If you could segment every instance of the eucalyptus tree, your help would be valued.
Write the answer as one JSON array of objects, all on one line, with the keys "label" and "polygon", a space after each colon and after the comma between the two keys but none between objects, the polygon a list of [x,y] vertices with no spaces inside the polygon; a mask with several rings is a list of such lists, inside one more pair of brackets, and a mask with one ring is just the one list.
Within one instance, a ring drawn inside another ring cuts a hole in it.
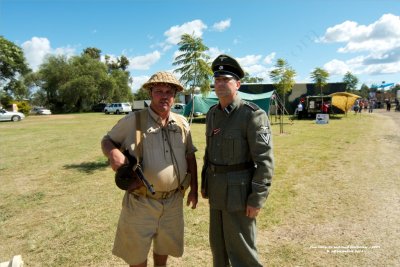
[{"label": "eucalyptus tree", "polygon": [[242,83],[259,83],[263,82],[264,79],[259,77],[251,77],[249,73],[247,72],[245,72],[245,74],[243,78],[241,80]]},{"label": "eucalyptus tree", "polygon": [[[210,84],[212,73],[208,60],[211,58],[204,53],[209,49],[205,44],[204,46],[202,39],[193,35],[183,34],[181,40],[178,44],[180,53],[172,64],[179,67],[173,71],[180,74],[180,81],[186,89],[188,86],[193,100],[194,100],[194,90],[198,87],[203,94],[207,93],[210,89]],[[194,110],[194,101],[192,103],[192,109],[190,123],[192,122]]]},{"label": "eucalyptus tree", "polygon": [[60,93],[59,89],[68,81],[74,76],[67,58],[62,55],[53,55],[46,58],[39,68],[38,72],[39,80],[38,85],[44,92],[48,106],[56,112],[62,112],[63,105],[63,101],[60,97]]},{"label": "eucalyptus tree", "polygon": [[[284,114],[286,98],[286,96],[292,89],[295,83],[294,79],[296,75],[296,71],[291,67],[285,59],[279,58],[274,66],[275,67],[270,73],[270,77],[273,82],[275,89],[276,87],[277,94],[282,96],[283,103],[279,103],[281,114]],[[280,132],[283,133],[283,118],[284,117],[280,116]]]},{"label": "eucalyptus tree", "polygon": [[99,60],[101,59],[101,50],[97,48],[93,47],[89,47],[84,49],[82,55],[87,55],[94,59]]},{"label": "eucalyptus tree", "polygon": [[275,67],[274,69],[270,71],[270,77],[278,94],[282,96],[283,104],[284,106],[285,104],[285,99],[287,94],[291,91],[294,84],[295,84],[295,80],[294,79],[296,75],[296,71],[291,67],[285,59],[279,58],[274,66]]},{"label": "eucalyptus tree", "polygon": [[353,91],[355,90],[358,83],[358,78],[349,71],[344,75],[342,82],[343,81],[346,85],[346,91]]},{"label": "eucalyptus tree", "polygon": [[361,97],[366,98],[368,98],[369,97],[370,89],[367,85],[363,83],[360,88],[360,89],[358,93]]},{"label": "eucalyptus tree", "polygon": [[52,109],[56,112],[78,112],[90,110],[92,105],[101,102],[114,102],[131,101],[133,97],[129,85],[130,81],[130,77],[128,72],[121,69],[115,69],[109,72],[106,64],[87,54],[83,53],[82,55],[73,57],[69,59],[62,56],[49,56],[40,67],[39,71],[40,81],[39,86],[46,94],[38,94],[38,96],[46,95],[47,101]]},{"label": "eucalyptus tree", "polygon": [[2,36],[0,36],[0,89],[4,90],[7,95],[14,95],[18,97],[26,97],[28,93],[27,89],[24,83],[19,79],[23,76],[31,72],[30,68],[29,68],[24,55],[22,49],[12,42],[8,40]]},{"label": "eucalyptus tree", "polygon": [[310,73],[310,77],[312,81],[313,80],[316,86],[316,88],[319,88],[321,96],[323,95],[323,89],[327,84],[328,78],[329,80],[329,73],[325,70],[323,68],[317,67]]},{"label": "eucalyptus tree", "polygon": [[285,95],[291,91],[294,84],[295,84],[295,80],[294,79],[296,75],[296,71],[291,67],[285,59],[279,58],[274,66],[275,67],[271,72],[270,70],[270,75],[269,75],[278,93],[282,95],[283,100],[285,99]]}]

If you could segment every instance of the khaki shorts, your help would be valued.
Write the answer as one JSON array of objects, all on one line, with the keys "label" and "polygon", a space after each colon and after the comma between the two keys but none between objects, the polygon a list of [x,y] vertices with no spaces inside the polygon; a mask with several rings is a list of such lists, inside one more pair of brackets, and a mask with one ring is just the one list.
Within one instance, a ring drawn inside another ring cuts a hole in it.
[{"label": "khaki shorts", "polygon": [[178,192],[167,199],[157,200],[126,193],[123,200],[122,207],[114,243],[113,254],[123,259],[130,265],[136,265],[145,262],[153,240],[153,252],[159,255],[170,255],[176,257],[182,256],[183,252],[184,219],[183,218],[183,201],[182,194]]}]

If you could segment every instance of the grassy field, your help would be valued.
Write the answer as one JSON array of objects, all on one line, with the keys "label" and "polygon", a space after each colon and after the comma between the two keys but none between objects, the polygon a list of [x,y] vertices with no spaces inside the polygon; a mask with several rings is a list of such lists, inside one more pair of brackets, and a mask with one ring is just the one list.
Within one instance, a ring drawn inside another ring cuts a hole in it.
[{"label": "grassy field", "polygon": [[[399,231],[392,226],[399,222],[399,212],[393,208],[386,211],[379,210],[379,205],[399,204],[400,179],[393,181],[379,175],[380,168],[395,168],[398,158],[376,156],[384,153],[387,140],[391,140],[390,145],[399,151],[400,144],[399,131],[390,138],[385,132],[395,127],[389,119],[367,114],[359,116],[350,115],[346,117],[337,116],[326,125],[318,125],[308,119],[284,125],[284,134],[279,134],[279,125],[272,125],[276,167],[271,193],[266,205],[258,219],[259,234],[258,243],[261,260],[267,266],[369,266],[378,265],[395,266],[400,260],[398,243]],[[121,115],[81,114],[42,116],[31,116],[18,123],[0,123],[0,262],[8,260],[14,255],[21,254],[26,266],[125,266],[123,261],[111,255],[111,251],[123,193],[115,186],[112,172],[100,150],[100,138],[122,117]],[[208,206],[206,200],[201,199],[197,209],[185,208],[185,254],[181,259],[172,258],[169,266],[211,266],[211,255],[208,243]],[[194,142],[198,149],[196,156],[200,172],[205,145],[204,124],[192,124]],[[345,245],[360,245],[368,247],[361,253],[331,253],[326,250]],[[380,161],[373,166],[368,165],[370,157]],[[390,213],[390,223],[378,219]],[[381,202],[367,201],[372,197]],[[383,265],[382,258],[389,258]],[[400,178],[397,171],[395,177]]]}]

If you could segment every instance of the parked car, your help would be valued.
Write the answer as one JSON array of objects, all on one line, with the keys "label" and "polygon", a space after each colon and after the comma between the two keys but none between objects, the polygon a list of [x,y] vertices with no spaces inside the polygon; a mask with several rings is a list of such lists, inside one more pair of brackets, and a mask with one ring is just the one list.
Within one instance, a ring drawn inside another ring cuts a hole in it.
[{"label": "parked car", "polygon": [[172,107],[171,111],[175,113],[183,115],[184,113],[185,107],[186,105],[181,103],[177,103]]},{"label": "parked car", "polygon": [[50,115],[52,114],[50,110],[43,107],[34,107],[31,111],[30,113],[32,114],[41,115]]},{"label": "parked car", "polygon": [[0,121],[12,121],[14,122],[19,121],[25,118],[25,115],[23,113],[17,112],[8,111],[3,109],[0,109]]},{"label": "parked car", "polygon": [[108,105],[105,103],[99,103],[92,106],[92,111],[97,112],[103,112],[105,107]]},{"label": "parked car", "polygon": [[132,111],[132,108],[130,104],[128,103],[114,103],[107,105],[104,109],[104,113],[107,114],[113,113],[116,114],[125,113],[127,114]]}]

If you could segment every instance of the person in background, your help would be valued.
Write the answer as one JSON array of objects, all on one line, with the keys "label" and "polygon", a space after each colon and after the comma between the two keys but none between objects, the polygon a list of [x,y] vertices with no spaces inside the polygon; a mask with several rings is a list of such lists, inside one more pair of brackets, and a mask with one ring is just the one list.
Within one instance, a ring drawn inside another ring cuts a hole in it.
[{"label": "person in background", "polygon": [[[138,113],[131,113],[120,120],[104,137],[101,143],[103,153],[109,159],[112,169],[116,172],[127,160],[120,150],[128,150],[131,155],[139,159],[145,176],[156,192],[152,194],[138,179],[125,191],[113,249],[113,254],[123,259],[132,267],[142,267],[147,266],[147,255],[153,242],[153,252],[154,266],[166,266],[168,256],[180,257],[183,253],[184,220],[183,215],[183,199],[186,187],[190,185],[190,191],[187,198],[187,205],[195,209],[198,201],[197,168],[195,153],[196,149],[193,145],[189,125],[184,117],[170,111],[173,104],[176,93],[184,88],[173,75],[167,72],[157,72],[142,86],[149,91],[151,99],[150,107]],[[140,143],[137,139],[142,139]]]},{"label": "person in background", "polygon": [[328,102],[324,102],[322,106],[322,113],[327,114],[328,114],[329,106]]},{"label": "person in background", "polygon": [[390,112],[391,108],[391,103],[390,99],[387,99],[386,102],[386,110]]},{"label": "person in background", "polygon": [[360,105],[359,101],[360,102],[357,98],[357,100],[355,100],[354,107],[353,107],[355,114],[357,114],[359,110],[360,106]]},{"label": "person in background", "polygon": [[364,101],[361,99],[359,103],[359,107],[358,112],[361,113],[363,108],[364,108]]},{"label": "person in background", "polygon": [[208,198],[210,207],[210,230],[209,235],[214,267],[230,266],[237,267],[255,267],[262,266],[259,261],[256,246],[256,219],[268,196],[274,167],[271,129],[269,120],[265,112],[253,103],[244,101],[237,95],[241,84],[240,79],[244,77],[244,72],[238,62],[233,58],[227,55],[220,55],[212,62],[212,69],[214,73],[214,82],[215,92],[219,99],[219,103],[210,108],[206,116],[206,145],[202,175],[202,196]]},{"label": "person in background", "polygon": [[368,105],[368,109],[369,107],[368,111],[369,113],[373,113],[374,105],[375,105],[375,101],[372,99],[370,99]]},{"label": "person in background", "polygon": [[303,111],[303,105],[301,101],[300,101],[297,107],[297,110],[298,120],[301,120],[302,119]]}]

